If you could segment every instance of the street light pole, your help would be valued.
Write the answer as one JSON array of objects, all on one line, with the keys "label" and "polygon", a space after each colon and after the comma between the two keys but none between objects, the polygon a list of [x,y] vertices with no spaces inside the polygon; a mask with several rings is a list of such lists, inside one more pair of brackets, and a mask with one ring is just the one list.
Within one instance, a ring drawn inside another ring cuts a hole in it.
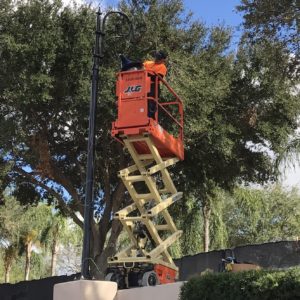
[{"label": "street light pole", "polygon": [[116,14],[125,18],[127,22],[131,25],[131,23],[127,15],[118,11],[108,11],[102,19],[101,17],[102,13],[100,9],[97,12],[95,47],[93,57],[92,79],[90,108],[89,115],[89,131],[87,155],[87,162],[86,185],[85,195],[84,214],[84,231],[82,255],[81,274],[81,278],[86,279],[91,279],[89,268],[91,258],[90,255],[90,246],[91,230],[93,215],[93,208],[94,200],[93,202],[94,190],[94,174],[95,140],[96,110],[98,93],[99,71],[100,64],[104,56],[103,52],[106,21],[109,15]]}]

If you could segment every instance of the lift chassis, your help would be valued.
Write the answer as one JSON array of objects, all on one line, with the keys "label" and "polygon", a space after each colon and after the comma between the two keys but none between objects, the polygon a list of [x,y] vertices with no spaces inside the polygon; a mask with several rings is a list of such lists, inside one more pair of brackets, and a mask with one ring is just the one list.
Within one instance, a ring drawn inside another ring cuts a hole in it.
[{"label": "lift chassis", "polygon": [[[147,71],[120,72],[117,85],[118,107],[118,120],[113,123],[112,136],[122,143],[132,158],[134,164],[120,171],[118,175],[124,184],[133,202],[115,213],[114,218],[120,221],[130,240],[130,244],[108,260],[108,268],[106,280],[118,282],[118,288],[125,288],[170,283],[175,282],[178,275],[178,268],[173,261],[168,249],[181,235],[182,231],[178,230],[168,210],[170,205],[182,198],[182,192],[178,192],[171,178],[168,168],[174,166],[178,161],[183,159],[183,113],[182,104],[179,98],[168,85],[165,81],[157,76],[154,83],[150,81],[150,77]],[[172,96],[172,100],[163,103],[155,96],[149,100],[155,101],[157,106],[155,118],[149,118],[147,113],[150,85],[155,86],[156,90],[155,95],[158,95],[159,81],[166,86]],[[167,132],[159,123],[160,115],[164,115],[161,120],[174,123],[173,127],[177,127],[177,134]],[[173,116],[167,108],[175,105],[178,116]],[[133,88],[139,85],[139,89]]]}]

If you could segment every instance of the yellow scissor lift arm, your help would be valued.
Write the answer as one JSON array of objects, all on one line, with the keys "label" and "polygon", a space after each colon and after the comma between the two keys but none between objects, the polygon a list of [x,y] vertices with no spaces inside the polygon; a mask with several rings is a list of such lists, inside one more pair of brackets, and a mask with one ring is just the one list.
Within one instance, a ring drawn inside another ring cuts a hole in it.
[{"label": "yellow scissor lift arm", "polygon": [[[177,191],[169,174],[167,167],[175,164],[179,160],[176,158],[162,159],[157,149],[153,143],[150,137],[129,137],[123,140],[125,145],[133,159],[135,164],[120,171],[119,175],[127,189],[134,203],[124,208],[116,213],[114,217],[120,220],[131,239],[132,243],[127,250],[117,254],[111,259],[126,262],[134,262],[139,261],[153,263],[158,263],[172,268],[177,269],[167,249],[181,235],[181,231],[177,230],[176,226],[167,210],[170,205],[182,197],[182,193]],[[136,249],[138,242],[134,235],[136,221],[142,222],[146,227],[152,238],[157,246],[149,252],[141,248],[139,249],[143,254],[143,256],[135,257]],[[132,143],[138,141],[145,141],[151,152],[146,157],[137,153]],[[144,182],[149,190],[148,194],[139,194],[134,187],[134,182]],[[158,189],[156,183],[154,176],[161,172],[162,181],[164,185],[164,189]],[[156,225],[153,219],[160,213],[166,224]],[[159,231],[172,234],[167,239],[163,240],[159,235]],[[128,215],[134,211],[137,211],[139,215],[131,217]],[[147,206],[151,201],[153,205],[150,209]],[[137,171],[138,175],[131,175]],[[163,197],[167,195],[167,198]]]}]

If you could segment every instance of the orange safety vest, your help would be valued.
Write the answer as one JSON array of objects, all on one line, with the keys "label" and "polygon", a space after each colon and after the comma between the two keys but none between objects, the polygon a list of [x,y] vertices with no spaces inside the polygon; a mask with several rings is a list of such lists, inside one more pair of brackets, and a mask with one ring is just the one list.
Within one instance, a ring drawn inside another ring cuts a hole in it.
[{"label": "orange safety vest", "polygon": [[167,73],[167,69],[164,63],[157,63],[154,61],[146,61],[143,63],[145,70],[152,71],[162,76],[165,76]]}]

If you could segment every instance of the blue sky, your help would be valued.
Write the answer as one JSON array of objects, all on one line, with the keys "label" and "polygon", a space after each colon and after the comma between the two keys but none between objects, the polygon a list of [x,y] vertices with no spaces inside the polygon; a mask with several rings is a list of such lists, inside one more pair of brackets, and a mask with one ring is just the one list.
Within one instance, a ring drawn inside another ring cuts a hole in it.
[{"label": "blue sky", "polygon": [[[242,22],[242,18],[240,14],[234,12],[235,8],[240,2],[239,0],[183,0],[185,7],[187,11],[192,11],[196,17],[203,21],[208,25],[213,25],[224,21],[225,24],[232,26],[238,26]],[[111,5],[113,6],[118,4],[119,0],[103,0],[107,5]]]},{"label": "blue sky", "polygon": [[186,9],[190,10],[194,13],[196,17],[203,21],[208,25],[212,25],[223,22],[227,25],[233,26],[235,27],[239,25],[242,21],[241,15],[235,12],[235,6],[241,2],[237,0],[184,0],[184,2]]},{"label": "blue sky", "polygon": [[242,15],[236,11],[235,7],[240,4],[240,0],[184,0],[185,8],[189,11],[193,11],[195,18],[199,19],[207,25],[210,26],[220,24],[227,25],[233,27],[234,32],[233,33],[232,48],[235,48],[238,42],[240,37],[240,33],[239,28],[242,22]]},{"label": "blue sky", "polygon": [[[233,48],[237,43],[239,39],[240,35],[238,28],[242,22],[242,18],[241,14],[235,11],[235,7],[240,4],[240,0],[183,0],[186,11],[192,11],[195,18],[200,20],[209,26],[218,24],[227,25],[233,27],[234,31],[233,36]],[[104,0],[103,2],[107,5],[115,6],[120,1],[116,0]]]}]

